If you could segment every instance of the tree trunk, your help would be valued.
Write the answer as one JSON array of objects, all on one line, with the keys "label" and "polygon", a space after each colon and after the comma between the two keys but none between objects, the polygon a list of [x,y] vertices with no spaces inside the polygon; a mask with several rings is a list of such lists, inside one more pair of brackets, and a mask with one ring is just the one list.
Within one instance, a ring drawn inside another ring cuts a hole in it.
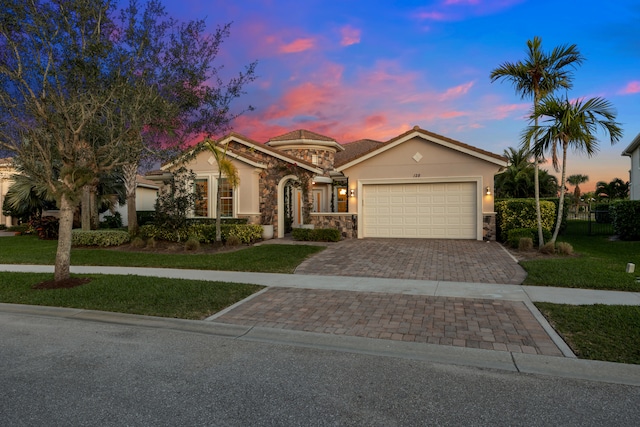
[{"label": "tree trunk", "polygon": [[138,234],[138,225],[136,209],[136,188],[137,164],[130,163],[123,166],[124,183],[126,194],[127,213],[128,231],[131,236],[134,236]]},{"label": "tree trunk", "polygon": [[566,177],[566,163],[568,144],[563,142],[563,151],[562,170],[561,181],[560,194],[557,212],[556,224],[552,238],[550,242],[555,244],[561,226],[563,214],[564,202],[565,191]]},{"label": "tree trunk", "polygon": [[98,191],[99,179],[94,179],[90,188],[90,226],[91,230],[97,230],[99,226],[98,199],[97,191]]},{"label": "tree trunk", "polygon": [[88,184],[82,187],[81,212],[81,226],[83,231],[89,231],[91,228],[91,192],[90,185]]},{"label": "tree trunk", "polygon": [[58,281],[68,279],[70,276],[71,240],[72,236],[73,220],[75,206],[71,202],[66,194],[63,192],[60,200],[59,223],[59,232],[58,243],[55,262],[54,280]]}]

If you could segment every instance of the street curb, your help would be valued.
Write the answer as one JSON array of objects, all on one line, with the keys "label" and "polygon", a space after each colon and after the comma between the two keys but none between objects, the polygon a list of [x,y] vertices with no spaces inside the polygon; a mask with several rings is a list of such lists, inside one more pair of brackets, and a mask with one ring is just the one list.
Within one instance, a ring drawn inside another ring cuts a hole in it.
[{"label": "street curb", "polygon": [[156,329],[163,329],[208,335],[245,341],[260,342],[275,345],[283,345],[313,348],[320,350],[344,352],[416,360],[438,364],[463,366],[592,381],[636,386],[640,386],[640,365],[634,365],[560,357],[536,355],[470,348],[366,338],[259,327],[251,327],[208,321],[176,319],[67,308],[0,303],[0,313],[44,317],[52,317]]}]

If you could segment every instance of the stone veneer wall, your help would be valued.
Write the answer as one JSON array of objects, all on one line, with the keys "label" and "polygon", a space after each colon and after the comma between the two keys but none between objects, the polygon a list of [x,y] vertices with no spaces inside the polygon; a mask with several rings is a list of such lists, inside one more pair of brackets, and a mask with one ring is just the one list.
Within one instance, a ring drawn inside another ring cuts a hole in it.
[{"label": "stone veneer wall", "polygon": [[357,215],[346,213],[312,213],[311,216],[312,222],[316,228],[335,228],[339,230],[343,239],[357,238]]},{"label": "stone veneer wall", "polygon": [[312,155],[317,155],[317,166],[323,169],[325,172],[333,170],[334,164],[335,150],[328,150],[308,148],[301,149],[287,148],[283,148],[282,151],[290,155],[301,159],[309,163],[313,163]]},{"label": "stone veneer wall", "polygon": [[484,240],[496,241],[496,213],[483,213],[483,232]]}]

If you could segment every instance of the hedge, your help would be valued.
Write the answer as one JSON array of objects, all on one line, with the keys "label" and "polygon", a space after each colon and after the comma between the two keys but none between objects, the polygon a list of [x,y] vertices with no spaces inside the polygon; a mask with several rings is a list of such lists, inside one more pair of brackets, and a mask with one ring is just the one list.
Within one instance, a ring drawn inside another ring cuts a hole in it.
[{"label": "hedge", "polygon": [[640,240],[640,201],[623,200],[625,201],[616,201],[611,203],[609,209],[609,213],[611,217],[614,232],[622,240]]},{"label": "hedge", "polygon": [[[536,208],[534,199],[508,199],[495,202],[497,237],[499,241],[507,241],[509,231],[513,229],[533,228],[537,229]],[[556,205],[551,201],[541,200],[540,204],[543,230],[552,231],[556,216]]]},{"label": "hedge", "polygon": [[292,237],[294,240],[305,241],[338,242],[341,237],[339,229],[329,228],[308,229],[306,228],[292,228]]},{"label": "hedge", "polygon": [[[145,239],[154,238],[159,240],[172,241],[176,242],[183,241],[193,238],[197,240],[201,243],[212,243],[216,241],[216,229],[215,224],[194,224],[181,229],[170,229],[162,228],[148,224],[140,227],[140,236]],[[222,241],[226,241],[229,235],[233,235],[239,238],[242,243],[251,243],[262,238],[262,226],[253,224],[221,224],[221,235]]]},{"label": "hedge", "polygon": [[116,246],[121,245],[130,241],[130,236],[128,232],[123,230],[115,230],[108,229],[104,230],[91,230],[87,231],[79,230],[72,230],[72,246],[99,246],[103,247],[108,246]]}]

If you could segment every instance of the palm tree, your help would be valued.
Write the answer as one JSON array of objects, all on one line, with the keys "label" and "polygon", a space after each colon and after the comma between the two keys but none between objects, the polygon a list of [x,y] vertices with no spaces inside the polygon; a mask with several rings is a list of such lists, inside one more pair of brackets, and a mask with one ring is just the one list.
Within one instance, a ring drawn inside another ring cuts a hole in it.
[{"label": "palm tree", "polygon": [[207,139],[204,144],[212,153],[218,167],[218,173],[216,201],[216,241],[219,242],[222,240],[221,235],[221,210],[222,186],[223,178],[226,179],[226,183],[233,188],[236,188],[240,182],[239,174],[237,168],[227,156],[228,147],[228,143],[222,147],[215,142]]},{"label": "palm tree", "polygon": [[560,99],[549,95],[535,108],[531,116],[537,124],[539,119],[544,118],[544,124],[530,126],[523,132],[522,139],[523,144],[527,144],[531,141],[535,141],[533,147],[534,155],[538,158],[542,158],[545,152],[551,152],[553,167],[559,172],[558,147],[562,149],[562,159],[560,193],[556,225],[551,241],[555,244],[561,224],[565,192],[567,151],[571,147],[580,152],[584,152],[590,157],[598,151],[598,140],[594,134],[600,129],[609,135],[612,144],[616,143],[622,136],[620,124],[614,121],[616,115],[611,104],[607,100],[600,98],[592,98],[586,101],[580,100],[571,103],[568,99]]},{"label": "palm tree", "polygon": [[[523,99],[532,97],[534,110],[538,105],[541,99],[559,88],[571,88],[572,73],[567,69],[582,63],[583,59],[575,44],[557,47],[550,53],[543,52],[541,48],[541,39],[537,36],[527,42],[527,57],[524,61],[512,62],[506,62],[491,72],[490,77],[492,82],[503,79],[512,82],[516,91]],[[539,243],[540,247],[544,245],[540,205],[539,157],[534,157],[534,174],[535,198]],[[528,140],[524,145],[529,146]]]},{"label": "palm tree", "polygon": [[[496,198],[532,198],[535,194],[534,176],[535,170],[534,166],[529,160],[532,154],[524,148],[517,149],[510,147],[504,151],[504,156],[508,159],[509,165],[506,169],[495,177],[494,187]],[[539,172],[539,193],[541,197],[557,197],[558,189],[558,185],[556,177],[550,174],[542,168]]]},{"label": "palm tree", "polygon": [[618,178],[616,178],[608,183],[603,181],[599,181],[596,185],[596,196],[600,199],[603,195],[610,200],[620,199],[624,199],[628,197],[629,193],[629,182],[625,182]]},{"label": "palm tree", "polygon": [[576,212],[580,202],[581,192],[579,185],[588,181],[589,177],[586,175],[578,174],[574,174],[567,177],[567,182],[572,185],[575,186],[574,191],[574,203],[576,207]]}]

